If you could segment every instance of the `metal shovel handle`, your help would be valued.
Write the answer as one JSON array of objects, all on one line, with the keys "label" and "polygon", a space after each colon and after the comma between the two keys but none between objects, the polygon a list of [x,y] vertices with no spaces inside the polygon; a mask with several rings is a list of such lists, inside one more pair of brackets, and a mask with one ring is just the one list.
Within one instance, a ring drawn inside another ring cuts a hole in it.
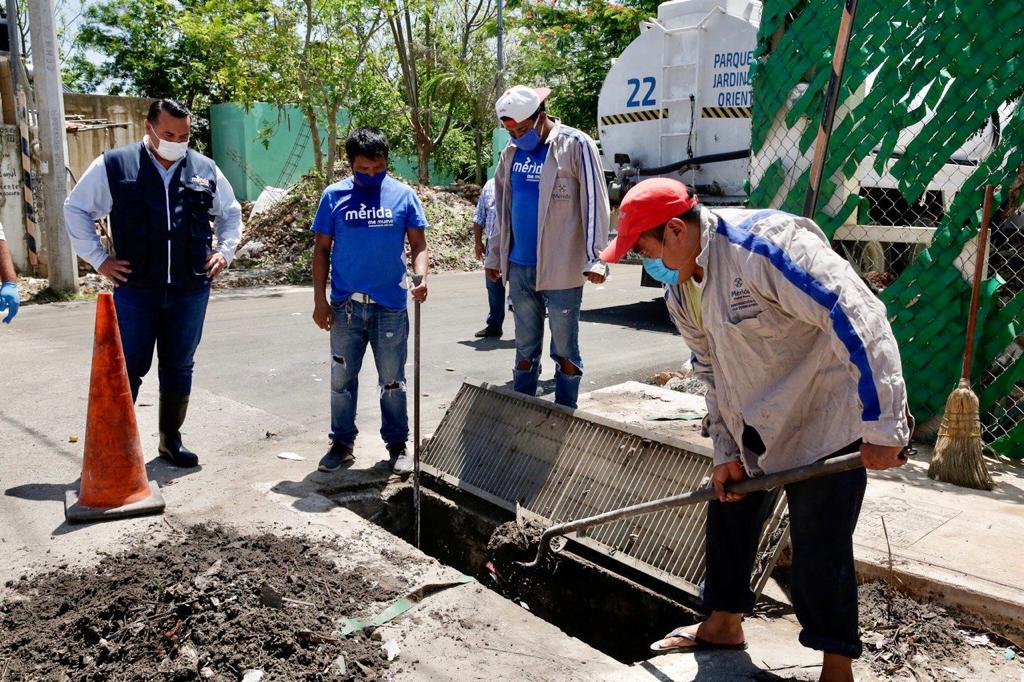
[{"label": "metal shovel handle", "polygon": [[[517,562],[525,568],[536,568],[549,553],[551,541],[556,537],[580,530],[613,522],[621,519],[673,508],[708,502],[717,499],[718,495],[713,487],[707,487],[683,494],[642,503],[606,512],[589,517],[554,525],[543,532],[535,559],[530,563]],[[856,469],[863,466],[860,452],[840,456],[781,472],[744,480],[725,487],[727,492],[744,494],[766,490],[809,479]],[[905,449],[903,457],[910,449]]]},{"label": "metal shovel handle", "polygon": [[[415,528],[415,542],[418,549],[421,545],[421,517],[420,465],[421,449],[420,424],[420,407],[421,387],[420,380],[421,358],[421,302],[417,299],[414,304],[414,419],[413,450],[414,468],[413,477]],[[423,275],[413,274],[411,278],[413,286],[417,286],[422,283]]]}]

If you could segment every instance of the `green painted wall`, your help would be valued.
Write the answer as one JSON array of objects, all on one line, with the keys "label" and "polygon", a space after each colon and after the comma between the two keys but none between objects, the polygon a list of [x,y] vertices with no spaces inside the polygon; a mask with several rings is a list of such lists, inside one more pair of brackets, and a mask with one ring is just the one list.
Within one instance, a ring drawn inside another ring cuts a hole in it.
[{"label": "green painted wall", "polygon": [[[256,103],[248,109],[234,103],[213,104],[210,114],[213,158],[233,187],[239,200],[252,201],[258,197],[264,186],[286,187],[294,183],[313,166],[313,149],[308,140],[305,119],[300,109],[294,106],[280,107],[265,103]],[[390,166],[393,173],[409,182],[416,182],[418,165],[415,158],[392,157]],[[455,180],[451,174],[441,172],[432,165],[431,180],[432,184],[449,185]],[[338,126],[343,132],[348,122],[348,113],[343,111],[338,114]],[[326,139],[326,120],[319,127],[322,139]],[[261,131],[273,131],[265,140],[261,136]],[[302,137],[306,139],[305,148],[299,142]]]},{"label": "green painted wall", "polygon": [[492,165],[488,168],[487,175],[488,178],[493,178],[502,151],[509,142],[511,138],[510,134],[503,128],[495,128],[492,132]]}]

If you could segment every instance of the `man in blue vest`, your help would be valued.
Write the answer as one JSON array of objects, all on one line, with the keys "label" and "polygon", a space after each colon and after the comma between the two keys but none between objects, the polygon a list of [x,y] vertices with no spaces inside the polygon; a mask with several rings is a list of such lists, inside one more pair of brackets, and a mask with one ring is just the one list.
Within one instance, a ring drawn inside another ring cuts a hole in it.
[{"label": "man in blue vest", "polygon": [[[145,125],[147,133],[143,141],[108,151],[92,162],[64,203],[67,229],[76,253],[115,284],[114,298],[133,400],[137,398],[143,376],[149,371],[155,347],[158,356],[160,456],[178,467],[197,467],[199,457],[182,445],[180,430],[186,416],[192,381],[194,355],[201,338],[211,283],[230,263],[241,236],[241,211],[232,189],[212,160],[188,148],[191,117],[189,110],[173,100],[161,99],[151,104]],[[104,249],[94,223],[109,215],[112,254]]]}]

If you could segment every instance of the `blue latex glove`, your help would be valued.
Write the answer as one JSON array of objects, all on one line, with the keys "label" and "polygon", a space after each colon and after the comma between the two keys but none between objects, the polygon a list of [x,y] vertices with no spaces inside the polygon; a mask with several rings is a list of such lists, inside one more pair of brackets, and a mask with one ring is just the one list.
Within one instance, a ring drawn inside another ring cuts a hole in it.
[{"label": "blue latex glove", "polygon": [[4,282],[0,288],[0,314],[7,309],[8,313],[1,322],[9,325],[19,310],[20,304],[20,299],[17,284],[13,282]]}]

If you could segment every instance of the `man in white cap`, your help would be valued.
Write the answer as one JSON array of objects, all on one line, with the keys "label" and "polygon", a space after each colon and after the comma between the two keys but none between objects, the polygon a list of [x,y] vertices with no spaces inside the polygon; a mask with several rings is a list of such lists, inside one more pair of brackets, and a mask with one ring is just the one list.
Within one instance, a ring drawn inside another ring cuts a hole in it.
[{"label": "man in white cap", "polygon": [[[614,263],[631,251],[643,255],[648,273],[667,285],[666,298],[675,323],[691,351],[694,372],[708,384],[709,431],[714,445],[712,482],[720,498],[708,504],[703,605],[711,615],[699,624],[677,628],[650,647],[656,653],[746,649],[742,621],[754,608],[751,575],[762,527],[778,501],[779,489],[742,495],[726,490],[727,484],[859,451],[865,469],[901,467],[913,428],[898,349],[883,306],[846,262],[830,248],[828,240],[814,221],[775,210],[706,209],[681,181],[654,177],[632,187],[621,202],[618,236],[601,255]],[[793,556],[790,591],[804,646],[824,652],[820,679],[825,682],[853,682],[852,659],[860,656],[857,589],[852,540],[867,482],[864,468],[785,485]]]},{"label": "man in white cap", "polygon": [[608,267],[598,258],[607,241],[609,208],[604,176],[596,144],[589,136],[548,116],[545,105],[550,89],[516,86],[504,92],[496,104],[496,113],[513,139],[502,153],[495,174],[496,229],[493,248],[489,248],[485,263],[487,275],[493,282],[503,277],[510,289],[515,325],[516,358],[513,374],[514,390],[529,395],[536,395],[541,365],[544,315],[548,313],[551,338],[550,356],[555,363],[555,402],[575,409],[583,370],[578,341],[579,318],[584,281],[601,284],[608,275]]}]

